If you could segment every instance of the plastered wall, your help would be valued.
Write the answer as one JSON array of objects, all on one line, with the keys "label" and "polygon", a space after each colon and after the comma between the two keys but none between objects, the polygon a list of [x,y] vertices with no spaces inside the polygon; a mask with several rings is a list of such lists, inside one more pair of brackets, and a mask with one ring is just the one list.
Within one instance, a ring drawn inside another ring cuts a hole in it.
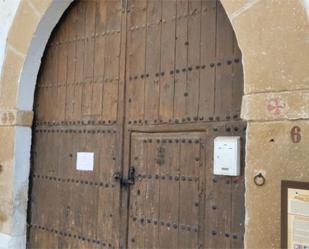
[{"label": "plastered wall", "polygon": [[[309,181],[308,145],[309,141],[309,124],[308,120],[309,110],[308,102],[309,74],[309,23],[307,13],[308,1],[289,0],[285,1],[268,0],[238,1],[222,0],[223,4],[228,13],[236,33],[243,55],[243,60],[245,80],[245,93],[242,109],[242,117],[248,121],[246,157],[246,229],[245,242],[246,248],[280,248],[280,185],[282,179],[290,180]],[[299,143],[293,143],[291,136],[291,129],[295,126],[299,126],[301,139]],[[266,179],[266,184],[261,187],[256,186],[253,181],[254,176],[261,172]]]},{"label": "plastered wall", "polygon": [[[242,115],[244,119],[248,120],[246,158],[246,227],[245,244],[246,248],[280,248],[280,183],[282,179],[309,181],[309,155],[307,151],[309,142],[309,19],[307,15],[309,3],[305,0],[221,0],[233,25],[243,56],[245,83],[245,95],[243,100]],[[12,23],[8,22],[4,24],[9,31],[8,37],[0,36],[4,50],[3,57],[0,56],[0,66],[3,61],[0,85],[0,207],[0,248],[24,248],[26,210],[31,134],[33,92],[35,85],[35,78],[46,41],[52,28],[56,23],[70,1],[62,0],[19,0],[12,1],[6,4],[0,12],[1,16],[6,10],[13,14]],[[301,138],[299,143],[292,143],[290,132],[293,126],[299,126]],[[266,184],[261,187],[254,186],[253,177],[260,172],[266,177]],[[18,5],[17,13],[14,12],[14,4]]]}]

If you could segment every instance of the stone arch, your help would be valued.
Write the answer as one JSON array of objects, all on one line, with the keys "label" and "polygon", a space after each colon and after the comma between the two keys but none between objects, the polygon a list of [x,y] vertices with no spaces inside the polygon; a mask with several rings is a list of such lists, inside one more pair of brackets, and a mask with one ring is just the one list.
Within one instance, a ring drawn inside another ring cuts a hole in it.
[{"label": "stone arch", "polygon": [[[0,108],[5,110],[1,116],[10,117],[3,121],[1,125],[12,126],[15,131],[11,141],[6,142],[13,145],[13,159],[10,166],[12,170],[10,182],[13,187],[7,198],[7,202],[11,203],[9,212],[5,216],[5,233],[0,234],[0,248],[26,248],[26,227],[27,211],[28,189],[28,180],[30,167],[31,134],[33,101],[37,75],[41,64],[41,58],[44,52],[46,44],[50,36],[53,29],[67,8],[73,0],[66,0],[60,1],[56,0],[44,1],[27,1],[21,0],[7,39],[6,54],[4,62],[2,79],[0,85],[4,93],[9,91],[13,99],[7,103],[1,103]],[[17,67],[12,70],[8,70],[6,66],[13,62]]]},{"label": "stone arch", "polygon": [[[0,104],[0,108],[3,107],[13,114],[15,118],[9,125],[15,127],[14,148],[12,166],[13,170],[11,182],[13,186],[12,195],[12,209],[10,231],[11,236],[6,237],[8,248],[25,248],[26,238],[26,226],[28,190],[28,180],[30,167],[31,129],[32,123],[34,94],[37,76],[40,66],[45,47],[53,29],[65,11],[73,0],[49,0],[45,1],[35,0],[21,0],[20,5],[11,28],[8,38],[9,47],[6,48],[19,58],[18,66],[14,72],[16,74],[15,81],[10,83],[14,85],[11,93],[16,97],[14,101],[7,106]],[[222,4],[226,11],[232,23],[237,38],[239,39],[238,31],[233,24],[233,6],[229,4],[229,0],[221,0]],[[30,19],[25,18],[25,13],[32,12],[35,17]],[[5,59],[4,65],[10,62],[8,54]],[[2,79],[1,85],[5,85],[10,84]],[[241,49],[241,42],[238,41]]]}]

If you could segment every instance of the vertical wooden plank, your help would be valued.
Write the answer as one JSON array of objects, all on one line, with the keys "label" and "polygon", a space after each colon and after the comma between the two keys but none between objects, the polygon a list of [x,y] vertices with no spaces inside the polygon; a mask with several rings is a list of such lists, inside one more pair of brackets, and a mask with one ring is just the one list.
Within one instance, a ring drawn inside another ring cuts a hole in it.
[{"label": "vertical wooden plank", "polygon": [[[159,110],[160,118],[160,122],[169,122],[173,118],[174,96],[175,79],[174,75],[175,65],[175,50],[176,26],[176,1],[172,0],[168,1],[162,1],[162,20],[161,43],[161,72],[159,72],[160,78],[160,112]],[[176,53],[183,53],[178,50]]]},{"label": "vertical wooden plank", "polygon": [[[64,208],[62,224],[61,225],[66,231],[70,232],[74,231],[74,227],[73,214],[75,210],[74,204],[73,200],[74,200],[73,196],[75,193],[75,185],[72,181],[73,178],[75,180],[74,174],[75,176],[75,163],[73,160],[73,145],[74,137],[76,133],[63,132],[61,133],[63,140],[63,146],[61,151],[65,151],[61,155],[60,161],[62,166],[60,170],[61,174],[62,174],[63,178],[68,179],[63,183],[65,186],[66,194],[64,195],[62,200],[62,204]],[[73,244],[72,239],[68,239],[68,245],[71,249]]]},{"label": "vertical wooden plank", "polygon": [[[147,147],[147,156],[145,164],[146,171],[145,174],[148,178],[147,183],[145,187],[145,202],[144,206],[145,220],[145,228],[144,248],[159,248],[159,224],[158,226],[159,210],[158,205],[160,196],[159,191],[160,186],[159,181],[156,176],[160,176],[160,167],[157,163],[156,156],[157,147],[157,143],[155,137],[149,136]],[[153,223],[157,220],[157,224]],[[151,176],[151,178],[148,177]]]},{"label": "vertical wooden plank", "polygon": [[199,150],[195,156],[195,160],[198,162],[199,172],[199,180],[198,193],[199,197],[198,206],[199,216],[198,220],[199,225],[198,234],[198,246],[201,248],[205,248],[207,244],[206,241],[209,238],[205,236],[205,232],[206,228],[205,221],[208,222],[207,220],[208,218],[205,211],[206,207],[206,203],[207,183],[207,167],[208,165],[206,163],[207,157],[211,157],[211,155],[206,155],[208,148],[205,146],[207,146],[206,131],[205,133],[201,135],[200,141],[200,145]]},{"label": "vertical wooden plank", "polygon": [[186,116],[188,121],[196,121],[198,118],[199,93],[200,91],[200,69],[201,45],[200,47],[201,39],[201,19],[202,1],[198,0],[189,0],[188,23],[188,60],[186,92],[189,94],[185,99],[186,103]]},{"label": "vertical wooden plank", "polygon": [[84,81],[83,85],[82,106],[82,111],[83,115],[89,119],[91,115],[92,92],[93,84],[94,57],[94,51],[95,29],[95,21],[96,1],[87,1],[85,7],[85,24],[84,47],[84,70],[83,81]]},{"label": "vertical wooden plank", "polygon": [[119,188],[114,186],[114,183],[111,181],[113,177],[115,165],[115,162],[113,158],[115,147],[115,134],[106,132],[101,135],[100,142],[102,143],[100,147],[100,185],[98,199],[98,210],[97,233],[97,238],[105,242],[108,247],[108,244],[115,247],[118,243],[118,236],[119,236],[117,224],[114,224],[114,220],[118,214],[118,207],[114,206],[114,198],[117,198],[117,196],[113,196],[119,194]]},{"label": "vertical wooden plank", "polygon": [[[37,225],[46,224],[46,216],[44,213],[45,203],[45,199],[47,198],[45,190],[47,189],[47,185],[43,183],[43,179],[36,177],[33,181],[31,197],[31,225]],[[39,135],[41,136],[36,135],[36,142],[34,150],[36,160],[33,162],[37,164],[33,168],[34,174],[38,176],[45,175],[47,171],[47,168],[45,164],[45,158],[47,154],[47,147],[46,142],[48,134],[44,133]],[[42,247],[47,239],[47,235],[41,232],[33,227],[31,229],[32,236],[31,233],[31,245],[33,241],[33,244],[37,247]]]},{"label": "vertical wooden plank", "polygon": [[176,53],[175,58],[176,62],[175,69],[175,85],[174,108],[174,118],[181,121],[186,121],[185,116],[185,112],[186,108],[185,103],[186,103],[185,98],[187,98],[188,94],[186,91],[187,71],[187,67],[188,41],[187,17],[188,13],[188,0],[178,0],[177,3],[177,7],[176,38]]},{"label": "vertical wooden plank", "polygon": [[146,59],[145,63],[146,68],[145,83],[145,112],[144,116],[145,120],[149,123],[153,123],[158,121],[159,117],[159,100],[160,88],[159,79],[156,75],[160,70],[160,61],[161,55],[160,51],[161,47],[161,14],[162,0],[158,0],[156,1],[152,0],[148,1],[147,12],[147,22],[146,29],[147,27],[146,54]]},{"label": "vertical wooden plank", "polygon": [[121,1],[112,1],[108,2],[107,9],[107,17],[106,24],[107,30],[105,34],[105,39],[104,68],[104,85],[103,108],[103,119],[107,123],[111,124],[116,122],[117,118],[118,100],[119,71],[120,48],[121,36],[120,32],[121,24]]},{"label": "vertical wooden plank", "polygon": [[200,184],[204,182],[201,180],[202,174],[201,175],[200,161],[196,159],[200,157],[201,142],[203,137],[201,133],[191,134],[188,141],[190,145],[191,141],[193,143],[191,144],[192,152],[190,158],[191,163],[187,165],[188,169],[189,178],[188,178],[190,186],[188,190],[192,193],[191,198],[191,206],[190,204],[191,210],[192,219],[191,233],[192,237],[191,238],[191,246],[196,248],[200,246],[199,241],[199,230],[203,228],[200,225],[200,206],[199,202],[200,200],[200,188],[199,190]]},{"label": "vertical wooden plank", "polygon": [[98,211],[97,230],[97,239],[101,241],[105,241],[107,238],[105,237],[106,233],[105,231],[107,228],[107,219],[106,210],[103,208],[106,202],[107,204],[106,195],[106,191],[109,190],[104,188],[104,187],[106,180],[106,170],[107,166],[105,160],[108,140],[106,138],[104,133],[100,133],[99,135],[100,145],[99,144],[100,152],[99,160],[100,160],[99,178],[98,201],[98,208],[97,213]]},{"label": "vertical wooden plank", "polygon": [[68,18],[69,17],[65,16],[62,19],[62,24],[59,28],[59,43],[57,53],[58,60],[57,67],[57,99],[56,103],[57,107],[57,112],[55,118],[55,120],[60,121],[64,121],[65,119],[66,105],[66,86],[67,82],[68,50]]},{"label": "vertical wooden plank", "polygon": [[[49,177],[44,179],[40,179],[41,183],[40,186],[41,196],[37,200],[37,205],[41,207],[41,215],[39,226],[51,228],[58,229],[59,225],[59,219],[56,207],[59,203],[59,199],[57,193],[57,185],[55,179],[57,179],[57,163],[58,147],[54,146],[49,147],[48,144],[56,144],[56,138],[55,134],[48,131],[47,135],[46,144],[48,148],[44,157],[44,171],[42,171],[42,174]],[[47,233],[43,233],[43,239],[39,245],[43,248],[48,247],[48,245],[54,243],[58,243],[58,241],[54,241],[51,235]]]},{"label": "vertical wooden plank", "polygon": [[145,81],[144,77],[145,71],[145,58],[146,36],[146,30],[145,26],[147,21],[147,1],[132,0],[130,4],[130,11],[128,15],[127,54],[127,99],[128,107],[127,111],[128,119],[135,124],[142,121],[144,118],[144,97],[145,87],[144,83]]},{"label": "vertical wooden plank", "polygon": [[42,110],[43,114],[42,117],[44,121],[48,121],[51,120],[50,115],[51,115],[50,110],[51,100],[50,96],[51,92],[52,79],[53,67],[53,59],[52,55],[53,53],[53,49],[51,45],[46,53],[46,59],[47,69],[45,73],[44,82],[44,91],[43,106]]},{"label": "vertical wooden plank", "polygon": [[[245,168],[244,170],[245,164],[245,133],[243,129],[243,123],[238,121],[234,127],[233,136],[241,136],[241,176],[232,178],[231,193],[231,226],[230,230],[231,248],[244,248],[244,241],[245,223],[244,225],[245,217],[245,187],[244,178]],[[238,130],[235,130],[235,127],[238,127]]]},{"label": "vertical wooden plank", "polygon": [[[57,182],[57,193],[59,200],[58,206],[55,207],[57,211],[59,222],[59,230],[64,231],[68,231],[69,229],[68,216],[70,208],[68,201],[70,194],[69,187],[66,181],[62,180],[68,177],[69,164],[68,163],[69,153],[67,153],[68,143],[71,143],[67,138],[67,133],[58,133],[54,136],[56,136],[59,143],[57,143],[58,151],[58,157],[53,159],[57,165],[57,176],[59,180]],[[69,244],[67,238],[63,236],[59,236],[58,245],[59,248],[68,248]]]},{"label": "vertical wooden plank", "polygon": [[106,53],[105,48],[105,37],[104,35],[106,30],[107,8],[107,3],[102,1],[98,1],[96,11],[96,33],[95,43],[94,66],[94,80],[95,82],[93,86],[92,93],[92,107],[91,105],[92,115],[96,115],[96,119],[100,120],[102,119],[102,115],[103,105],[102,107],[103,99],[103,89],[104,83],[103,85],[104,73],[104,54]]},{"label": "vertical wooden plank", "polygon": [[82,94],[84,78],[84,73],[85,51],[85,24],[86,6],[86,2],[84,1],[79,1],[76,6],[77,10],[77,22],[76,29],[77,27],[76,55],[76,60],[75,77],[74,102],[74,106],[73,119],[76,120],[81,120],[82,116]]},{"label": "vertical wooden plank", "polygon": [[[47,115],[44,113],[45,103],[45,96],[46,77],[45,75],[48,70],[47,63],[48,65],[48,61],[46,59],[43,59],[41,65],[40,70],[38,75],[35,93],[35,97],[34,108],[36,109],[35,118],[38,120],[42,120],[44,119],[44,115]],[[47,51],[45,51],[44,54],[44,58],[46,58],[47,54]]]},{"label": "vertical wooden plank", "polygon": [[117,217],[119,214],[119,208],[117,200],[119,197],[120,186],[115,186],[115,183],[113,181],[113,176],[115,172],[116,162],[114,156],[117,149],[116,141],[116,137],[115,133],[108,133],[108,142],[107,146],[108,146],[107,152],[108,158],[104,160],[106,160],[107,180],[105,181],[109,184],[109,188],[106,190],[108,194],[108,201],[109,205],[106,205],[109,229],[106,233],[107,241],[110,247],[118,247],[119,243],[119,229],[117,221]]},{"label": "vertical wooden plank", "polygon": [[170,248],[171,245],[168,234],[168,229],[165,224],[170,222],[169,211],[170,206],[167,205],[168,201],[170,197],[167,190],[170,187],[167,175],[169,174],[169,167],[172,162],[171,159],[171,149],[165,136],[160,136],[160,142],[161,143],[157,144],[156,159],[160,167],[160,177],[159,181],[160,187],[160,191],[158,207],[159,211],[159,220],[158,224],[159,228],[159,248]]},{"label": "vertical wooden plank", "polygon": [[235,34],[233,36],[234,49],[234,53],[233,68],[232,89],[233,87],[232,94],[232,99],[233,97],[232,103],[233,115],[234,119],[240,118],[242,97],[244,93],[244,83],[243,74],[242,57],[241,52],[238,46],[237,40]]},{"label": "vertical wooden plank", "polygon": [[179,192],[179,181],[175,181],[175,177],[179,177],[179,157],[175,155],[179,155],[180,149],[179,143],[176,143],[173,138],[178,136],[169,135],[171,136],[163,136],[162,141],[165,149],[164,153],[166,158],[164,164],[160,166],[161,168],[161,180],[163,176],[165,178],[160,181],[160,189],[164,190],[160,192],[160,221],[165,223],[159,227],[160,231],[159,237],[161,248],[178,248],[178,226]]},{"label": "vertical wooden plank", "polygon": [[68,40],[70,41],[67,46],[67,77],[66,100],[66,121],[72,121],[74,118],[74,109],[75,105],[74,94],[75,88],[74,84],[76,83],[75,77],[76,59],[76,47],[77,26],[76,28],[78,16],[77,15],[77,10],[76,6],[70,10],[70,14],[68,17],[68,30],[67,28],[68,36]]},{"label": "vertical wooden plank", "polygon": [[[229,119],[231,115],[232,99],[232,66],[226,62],[227,58],[231,57],[234,49],[233,38],[233,31],[231,27],[227,16],[220,2],[218,2],[217,15],[217,28],[216,57],[217,61],[216,72],[215,108],[216,120]],[[217,201],[220,206],[218,210],[218,219],[217,223],[218,231],[218,243],[224,243],[223,246],[230,248],[231,244],[231,239],[224,234],[230,233],[232,218],[231,216],[232,212],[232,200],[231,202],[232,194],[232,181],[231,177],[220,176],[217,185]]]},{"label": "vertical wooden plank", "polygon": [[[41,69],[41,71],[38,77],[42,84],[41,83],[42,90],[39,91],[38,94],[42,94],[42,98],[40,98],[37,94],[36,98],[39,102],[40,100],[39,104],[41,111],[41,121],[46,121],[47,118],[49,114],[47,111],[48,109],[48,89],[47,87],[49,83],[50,67],[51,61],[47,58],[51,57],[51,49],[46,49],[46,51],[44,53],[44,61],[45,61],[44,65],[44,69]],[[51,41],[49,41],[47,45],[47,48],[50,48]]]},{"label": "vertical wooden plank", "polygon": [[216,70],[215,105],[216,120],[223,120],[230,119],[231,115],[232,107],[232,64],[228,64],[233,56],[233,49],[234,51],[233,42],[233,30],[230,23],[228,18],[220,2],[218,2],[217,15],[217,24],[216,59]]},{"label": "vertical wooden plank", "polygon": [[216,42],[216,18],[217,0],[209,0],[205,1],[203,0],[202,3],[201,30],[201,58],[200,79],[199,112],[199,117],[205,120],[213,120],[214,111],[215,71]]},{"label": "vertical wooden plank", "polygon": [[[128,248],[144,248],[144,229],[145,221],[144,206],[145,188],[145,184],[146,178],[140,178],[131,189],[130,194],[130,201],[129,206],[130,212],[129,223]],[[136,136],[132,135],[132,147],[131,158],[137,160],[134,160],[134,165],[138,174],[146,174],[145,166],[147,155],[145,155],[147,146],[147,139],[137,135]]]},{"label": "vertical wooden plank", "polygon": [[83,135],[82,130],[78,130],[81,132],[75,133],[72,134],[71,139],[72,143],[71,147],[72,157],[72,163],[71,168],[72,166],[71,178],[76,179],[72,186],[71,196],[70,198],[73,209],[70,216],[71,230],[72,233],[78,235],[82,235],[82,206],[80,202],[83,198],[83,193],[82,184],[80,183],[81,179],[82,181],[80,172],[77,169],[76,171],[77,152],[81,151],[82,149],[81,145],[84,138],[84,133]]},{"label": "vertical wooden plank", "polygon": [[198,219],[198,211],[195,206],[195,203],[198,202],[198,181],[196,181],[198,170],[197,163],[194,158],[195,150],[198,145],[195,144],[192,136],[184,136],[181,140],[181,154],[182,154],[180,162],[180,193],[179,216],[179,222],[180,226],[179,233],[179,240],[178,245],[182,248],[190,248],[197,247],[198,243],[198,235],[197,231]]},{"label": "vertical wooden plank", "polygon": [[112,232],[113,230],[111,241],[112,246],[116,248],[119,247],[120,243],[120,225],[121,227],[120,218],[120,210],[122,203],[120,202],[121,192],[121,188],[120,184],[115,183],[114,178],[114,173],[116,172],[120,172],[122,165],[119,165],[119,161],[118,163],[119,158],[117,159],[118,152],[120,148],[118,135],[116,130],[113,134],[112,137],[112,142],[113,146],[111,148],[111,152],[110,156],[112,161],[110,164],[111,165],[110,174],[111,188],[112,186],[111,192],[112,190],[112,204],[111,208],[112,220]]},{"label": "vertical wooden plank", "polygon": [[53,46],[50,46],[46,54],[46,58],[48,67],[48,69],[45,74],[45,82],[44,93],[45,93],[43,105],[44,109],[42,110],[44,114],[43,113],[43,117],[44,121],[48,121],[52,120],[54,109],[55,108],[52,101],[52,97],[56,97],[54,96],[53,87],[51,86],[55,86],[58,83],[54,80],[57,76],[57,71],[55,74],[55,55],[54,57],[55,49],[55,45],[51,45]]},{"label": "vertical wooden plank", "polygon": [[[88,183],[92,180],[93,171],[79,171],[80,179],[80,184],[79,189],[80,193],[79,200],[79,206],[80,214],[79,212],[81,224],[80,233],[83,237],[88,238],[96,237],[95,236],[96,231],[93,228],[96,218],[95,198],[95,194],[92,190],[92,186]],[[91,131],[89,130],[84,132],[79,143],[79,150],[76,152],[93,152],[92,149],[93,140],[91,143]],[[91,248],[91,244],[88,244],[86,240],[85,243],[80,243],[80,248]],[[82,200],[83,204],[80,203],[80,200]]]},{"label": "vertical wooden plank", "polygon": [[58,55],[58,53],[60,46],[59,42],[60,40],[60,31],[56,29],[54,39],[54,45],[50,48],[52,49],[51,54],[51,66],[50,64],[51,69],[49,77],[50,83],[48,97],[49,100],[48,105],[49,110],[48,112],[49,114],[48,121],[55,121],[57,120],[58,108],[59,108],[58,103],[56,105],[54,101],[58,99],[58,65],[60,62]]},{"label": "vertical wooden plank", "polygon": [[[56,131],[52,131],[53,137],[53,145],[55,153],[50,159],[55,166],[55,171],[53,174],[55,178],[51,183],[51,184],[55,185],[55,196],[50,207],[53,208],[53,212],[52,216],[56,223],[53,227],[59,231],[64,231],[62,224],[65,213],[65,207],[66,209],[65,203],[62,199],[66,199],[67,193],[66,194],[67,189],[64,187],[62,182],[63,174],[62,174],[65,169],[63,166],[62,161],[63,160],[62,156],[64,156],[63,150],[64,142],[64,138],[61,134]],[[67,242],[64,236],[58,234],[56,240],[57,242],[56,247],[61,248],[67,247]]]},{"label": "vertical wooden plank", "polygon": [[[179,193],[180,187],[180,182],[175,179],[180,179],[180,160],[179,156],[181,151],[179,140],[179,136],[180,135],[176,134],[168,138],[168,142],[171,147],[170,153],[169,157],[170,157],[171,162],[169,166],[169,184],[168,193],[169,197],[168,206],[172,207],[172,209],[169,209],[169,213],[168,215],[171,222],[170,235],[170,244],[171,248],[177,248],[178,246],[179,218],[179,209],[180,191]],[[172,176],[174,180],[171,180],[170,176]]]}]

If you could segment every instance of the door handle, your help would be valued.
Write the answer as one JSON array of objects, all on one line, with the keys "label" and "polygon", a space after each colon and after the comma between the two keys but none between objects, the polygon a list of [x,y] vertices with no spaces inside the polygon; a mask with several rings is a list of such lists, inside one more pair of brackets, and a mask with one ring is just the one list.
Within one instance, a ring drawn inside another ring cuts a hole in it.
[{"label": "door handle", "polygon": [[127,189],[130,185],[134,185],[135,183],[135,169],[134,167],[130,167],[128,173],[128,175],[127,179],[124,179],[123,175],[119,172],[116,172],[113,176],[115,181],[119,182],[121,187],[126,187]]}]

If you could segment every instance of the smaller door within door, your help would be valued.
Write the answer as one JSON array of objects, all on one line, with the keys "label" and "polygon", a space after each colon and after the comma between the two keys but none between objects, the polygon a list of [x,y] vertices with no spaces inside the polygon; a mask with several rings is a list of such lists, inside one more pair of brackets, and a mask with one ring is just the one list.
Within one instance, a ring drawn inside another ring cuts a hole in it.
[{"label": "smaller door within door", "polygon": [[205,141],[203,132],[174,132],[172,133],[132,133],[131,140],[131,151],[130,166],[135,168],[136,182],[130,187],[128,242],[128,248],[198,248],[202,242],[203,218],[204,194],[204,172],[205,152],[204,147]]}]

